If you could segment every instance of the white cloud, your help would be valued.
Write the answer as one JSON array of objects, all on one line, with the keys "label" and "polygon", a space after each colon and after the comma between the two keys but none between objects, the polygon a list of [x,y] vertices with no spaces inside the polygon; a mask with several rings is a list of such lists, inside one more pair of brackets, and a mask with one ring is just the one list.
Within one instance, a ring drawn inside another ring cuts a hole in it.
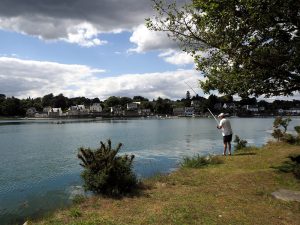
[{"label": "white cloud", "polygon": [[[196,70],[185,70],[171,71],[160,73],[132,74],[126,74],[115,77],[99,77],[99,73],[106,72],[103,70],[97,69],[82,65],[71,65],[52,62],[44,62],[4,57],[0,57],[0,73],[1,93],[11,96],[22,98],[31,97],[40,97],[50,93],[57,94],[63,93],[67,97],[83,96],[92,98],[97,97],[104,100],[110,96],[125,96],[132,97],[136,95],[141,95],[150,99],[159,97],[174,99],[179,99],[185,97],[186,92],[189,88],[186,83],[192,84],[193,88],[197,87],[197,81],[203,77]],[[199,91],[201,96],[203,93]]]},{"label": "white cloud", "polygon": [[64,40],[71,43],[76,43],[80,45],[86,47],[90,47],[105,44],[107,43],[107,41],[103,41],[97,38],[99,32],[92,24],[86,23],[82,23],[77,25],[76,25],[67,29],[68,33],[68,37],[66,38],[61,38]]},{"label": "white cloud", "polygon": [[137,52],[139,53],[154,50],[162,50],[172,48],[178,48],[178,47],[175,42],[170,40],[165,32],[152,31],[147,28],[143,23],[135,28],[134,28],[131,38],[130,36],[130,41],[136,45],[136,48],[130,49],[129,51]]},{"label": "white cloud", "polygon": [[176,65],[183,65],[194,64],[194,58],[190,55],[185,52],[181,51],[171,50],[167,50],[169,51],[165,51],[158,56],[162,58],[167,62]]}]

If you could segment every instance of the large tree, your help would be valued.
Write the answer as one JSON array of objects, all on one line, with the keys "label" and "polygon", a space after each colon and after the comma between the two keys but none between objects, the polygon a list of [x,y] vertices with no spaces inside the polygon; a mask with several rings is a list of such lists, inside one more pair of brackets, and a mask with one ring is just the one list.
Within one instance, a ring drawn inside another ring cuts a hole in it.
[{"label": "large tree", "polygon": [[217,90],[223,94],[246,96],[253,95],[257,96],[262,95],[270,96],[291,95],[300,90],[300,0],[194,0],[190,3],[180,8],[175,4],[166,4],[159,0],[152,0],[157,14],[155,18],[146,20],[147,28],[158,31],[166,31],[171,38],[179,43],[183,50],[193,55],[198,69],[204,72],[205,80],[200,82],[201,88],[207,93],[212,90]]}]

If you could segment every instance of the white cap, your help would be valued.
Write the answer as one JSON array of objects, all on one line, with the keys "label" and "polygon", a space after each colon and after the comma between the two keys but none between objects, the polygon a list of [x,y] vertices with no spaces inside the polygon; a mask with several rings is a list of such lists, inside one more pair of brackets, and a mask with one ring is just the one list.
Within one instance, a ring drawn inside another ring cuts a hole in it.
[{"label": "white cap", "polygon": [[223,113],[221,113],[217,116],[220,117],[224,117],[226,115]]}]

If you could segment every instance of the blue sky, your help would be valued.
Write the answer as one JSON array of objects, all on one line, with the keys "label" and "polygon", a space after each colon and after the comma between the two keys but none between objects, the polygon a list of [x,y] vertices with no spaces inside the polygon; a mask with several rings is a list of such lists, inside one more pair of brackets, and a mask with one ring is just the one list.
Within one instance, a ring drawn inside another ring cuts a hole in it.
[{"label": "blue sky", "polygon": [[103,100],[110,96],[125,96],[132,97],[136,95],[141,95],[150,99],[159,97],[174,99],[184,98],[188,88],[186,83],[190,84],[200,95],[204,96],[202,91],[198,87],[198,80],[203,78],[200,72],[195,70],[192,57],[179,50],[175,43],[168,39],[165,33],[161,33],[150,31],[144,26],[145,18],[154,16],[150,0],[95,0],[91,1],[79,0],[66,0],[62,1],[48,0],[10,0],[0,2],[0,93],[21,98],[38,97],[51,93],[56,95],[61,93],[68,97],[83,96],[91,98],[98,97]]}]

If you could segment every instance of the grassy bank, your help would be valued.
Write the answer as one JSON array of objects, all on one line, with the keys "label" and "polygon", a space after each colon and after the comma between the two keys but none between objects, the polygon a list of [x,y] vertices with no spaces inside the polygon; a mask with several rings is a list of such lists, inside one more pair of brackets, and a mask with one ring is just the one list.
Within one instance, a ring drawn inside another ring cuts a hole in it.
[{"label": "grassy bank", "polygon": [[223,157],[225,163],[198,169],[183,168],[167,176],[157,176],[145,181],[145,188],[139,196],[116,199],[111,199],[100,197],[94,197],[75,205],[71,208],[60,211],[42,220],[32,222],[28,224],[72,224],[76,225],[117,224],[216,224],[234,224],[238,225],[245,224],[300,224],[300,202],[286,202],[272,198],[271,193],[281,188],[300,191],[300,182],[296,180],[292,174],[280,173],[272,167],[281,165],[288,155],[292,153],[300,153],[300,147],[277,143],[268,145],[258,150],[246,154]]}]

